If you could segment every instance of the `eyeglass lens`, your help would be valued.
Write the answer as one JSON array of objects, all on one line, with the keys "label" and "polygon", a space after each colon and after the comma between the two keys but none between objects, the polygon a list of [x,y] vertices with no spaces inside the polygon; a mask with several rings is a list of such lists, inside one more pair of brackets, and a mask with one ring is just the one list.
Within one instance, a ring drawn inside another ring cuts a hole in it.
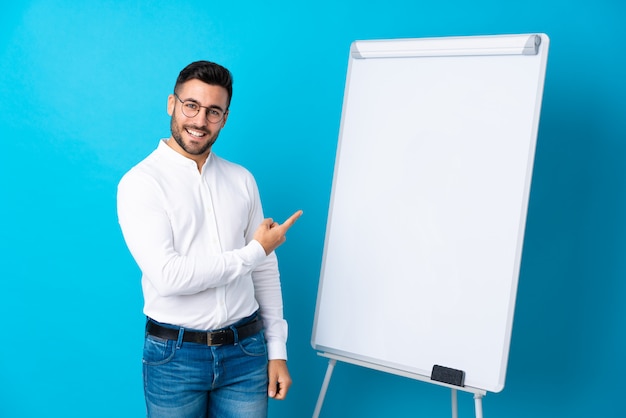
[{"label": "eyeglass lens", "polygon": [[[182,111],[185,116],[191,118],[195,117],[199,113],[202,106],[195,102],[189,100],[183,101],[181,99],[182,105]],[[217,108],[207,107],[207,117],[210,123],[216,123],[221,121],[224,115],[223,111]]]}]

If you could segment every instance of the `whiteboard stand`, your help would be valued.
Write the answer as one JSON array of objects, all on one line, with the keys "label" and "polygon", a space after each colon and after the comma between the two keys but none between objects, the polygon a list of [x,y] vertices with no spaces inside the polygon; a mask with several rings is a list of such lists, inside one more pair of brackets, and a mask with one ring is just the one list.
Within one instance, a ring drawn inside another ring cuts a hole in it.
[{"label": "whiteboard stand", "polygon": [[476,416],[477,418],[481,418],[483,417],[482,406],[482,398],[484,395],[477,393],[474,394]]},{"label": "whiteboard stand", "polygon": [[450,388],[451,390],[452,418],[458,418],[458,403],[457,396],[458,390],[469,392],[474,394],[475,408],[475,414],[476,418],[483,418],[482,399],[486,394],[485,390],[480,389],[467,386],[459,387],[432,380],[425,376],[393,368],[358,360],[356,359],[324,352],[320,352],[318,355],[329,358],[328,366],[312,418],[319,418],[322,407],[335,366],[338,360],[344,362],[385,372],[398,375],[425,382],[431,383]]},{"label": "whiteboard stand", "polygon": [[451,393],[452,413],[452,418],[458,418],[458,401],[457,390],[452,388]]},{"label": "whiteboard stand", "polygon": [[332,373],[336,364],[337,359],[331,358],[329,362],[325,377],[322,385],[316,406],[313,416],[313,418],[318,418],[322,407],[323,403],[329,384]]}]

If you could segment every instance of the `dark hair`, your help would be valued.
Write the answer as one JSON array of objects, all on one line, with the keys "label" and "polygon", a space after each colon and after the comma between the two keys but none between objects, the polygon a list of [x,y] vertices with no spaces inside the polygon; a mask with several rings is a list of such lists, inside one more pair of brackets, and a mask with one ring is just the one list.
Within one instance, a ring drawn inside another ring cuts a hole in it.
[{"label": "dark hair", "polygon": [[176,92],[180,85],[192,79],[197,79],[211,85],[215,85],[220,86],[226,89],[228,94],[228,105],[229,107],[232,96],[232,84],[233,82],[232,75],[228,69],[218,64],[207,61],[196,61],[185,67],[179,74],[174,87],[174,92]]}]

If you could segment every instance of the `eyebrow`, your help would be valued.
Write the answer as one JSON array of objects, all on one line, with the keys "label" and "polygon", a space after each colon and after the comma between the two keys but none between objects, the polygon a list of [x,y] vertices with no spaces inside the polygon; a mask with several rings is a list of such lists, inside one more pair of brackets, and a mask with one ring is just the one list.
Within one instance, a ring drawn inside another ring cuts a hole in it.
[{"label": "eyebrow", "polygon": [[184,101],[182,102],[189,101],[190,101],[195,103],[202,107],[210,109],[217,109],[223,112],[225,112],[225,111],[222,107],[218,105],[214,105],[204,106],[197,100],[193,98],[182,99],[182,98],[180,99]]}]

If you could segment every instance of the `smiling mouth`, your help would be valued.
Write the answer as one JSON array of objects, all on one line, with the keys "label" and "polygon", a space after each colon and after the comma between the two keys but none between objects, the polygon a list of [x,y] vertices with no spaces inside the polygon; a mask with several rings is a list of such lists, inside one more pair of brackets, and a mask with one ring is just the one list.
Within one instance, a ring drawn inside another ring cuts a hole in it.
[{"label": "smiling mouth", "polygon": [[191,136],[198,139],[202,138],[207,135],[207,132],[199,130],[189,128],[185,128],[185,131]]}]

